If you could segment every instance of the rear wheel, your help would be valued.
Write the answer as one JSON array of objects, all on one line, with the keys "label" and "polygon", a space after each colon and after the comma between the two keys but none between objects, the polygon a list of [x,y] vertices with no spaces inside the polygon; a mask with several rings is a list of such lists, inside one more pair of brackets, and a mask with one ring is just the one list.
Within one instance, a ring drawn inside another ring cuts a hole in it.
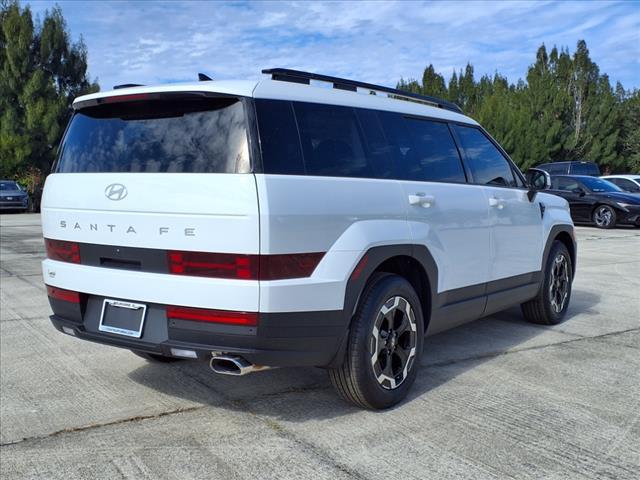
[{"label": "rear wheel", "polygon": [[348,347],[343,364],[339,368],[328,370],[332,383],[342,398],[363,408],[378,409],[388,408],[401,401],[406,395],[415,379],[423,344],[424,322],[419,299],[410,283],[400,276],[389,274],[375,274],[366,287],[351,326]]},{"label": "rear wheel", "polygon": [[155,363],[170,363],[182,360],[179,358],[144,352],[136,350],[131,350],[131,352],[140,357],[150,362]]},{"label": "rear wheel", "polygon": [[543,283],[537,297],[521,305],[522,312],[526,320],[533,323],[549,325],[558,324],[564,319],[570,301],[573,275],[571,258],[567,248],[562,242],[555,240],[551,248],[545,269]]},{"label": "rear wheel", "polygon": [[599,228],[607,229],[615,227],[617,218],[615,210],[609,205],[598,205],[593,212],[593,221],[595,225]]}]

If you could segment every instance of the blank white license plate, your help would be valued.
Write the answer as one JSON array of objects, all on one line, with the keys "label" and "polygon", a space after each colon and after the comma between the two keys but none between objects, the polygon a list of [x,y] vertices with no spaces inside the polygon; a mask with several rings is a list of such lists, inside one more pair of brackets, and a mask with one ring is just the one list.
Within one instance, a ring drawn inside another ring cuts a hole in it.
[{"label": "blank white license plate", "polygon": [[140,338],[142,333],[146,311],[146,305],[111,299],[104,299],[99,326],[99,331],[101,331],[131,337]]}]

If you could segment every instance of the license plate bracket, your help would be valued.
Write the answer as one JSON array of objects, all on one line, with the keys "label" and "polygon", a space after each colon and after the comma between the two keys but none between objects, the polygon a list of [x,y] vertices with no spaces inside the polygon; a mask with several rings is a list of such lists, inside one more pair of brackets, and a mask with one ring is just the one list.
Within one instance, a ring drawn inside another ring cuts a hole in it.
[{"label": "license plate bracket", "polygon": [[99,331],[136,338],[141,337],[146,315],[146,305],[113,299],[104,299],[100,318]]}]

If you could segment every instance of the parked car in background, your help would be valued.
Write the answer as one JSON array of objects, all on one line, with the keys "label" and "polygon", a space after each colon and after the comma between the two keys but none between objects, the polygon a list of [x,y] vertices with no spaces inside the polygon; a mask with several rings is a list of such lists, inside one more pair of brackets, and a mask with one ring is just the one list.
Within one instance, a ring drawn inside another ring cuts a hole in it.
[{"label": "parked car in background", "polygon": [[548,192],[561,196],[569,202],[572,220],[577,223],[591,223],[600,228],[612,228],[619,224],[631,224],[640,227],[640,195],[625,192],[613,183],[603,179],[584,175],[560,175],[551,177],[551,186]]},{"label": "parked car in background", "polygon": [[640,175],[610,175],[599,177],[616,185],[626,192],[635,193],[640,193]]},{"label": "parked car in background", "polygon": [[555,162],[542,164],[535,167],[537,169],[543,170],[547,172],[551,175],[561,175],[565,174],[594,176],[599,177],[601,173],[598,165],[592,162],[584,161],[566,161],[562,162]]},{"label": "parked car in background", "polygon": [[23,190],[17,182],[10,180],[0,180],[0,210],[7,210],[26,211],[29,207],[29,196],[27,192]]}]

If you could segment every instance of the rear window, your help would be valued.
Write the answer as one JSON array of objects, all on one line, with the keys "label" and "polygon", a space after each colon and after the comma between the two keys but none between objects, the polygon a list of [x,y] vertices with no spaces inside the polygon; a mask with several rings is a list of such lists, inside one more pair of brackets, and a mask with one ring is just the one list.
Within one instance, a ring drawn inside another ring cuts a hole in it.
[{"label": "rear window", "polygon": [[107,104],[83,109],[73,116],[63,142],[56,170],[61,173],[84,172],[139,172],[212,173],[248,173],[251,168],[249,157],[245,116],[242,102],[236,98],[208,98],[197,97],[168,100],[157,100]]},{"label": "rear window", "polygon": [[571,171],[570,173],[578,175],[592,175],[599,176],[600,172],[598,166],[593,163],[575,163],[571,165]]}]

